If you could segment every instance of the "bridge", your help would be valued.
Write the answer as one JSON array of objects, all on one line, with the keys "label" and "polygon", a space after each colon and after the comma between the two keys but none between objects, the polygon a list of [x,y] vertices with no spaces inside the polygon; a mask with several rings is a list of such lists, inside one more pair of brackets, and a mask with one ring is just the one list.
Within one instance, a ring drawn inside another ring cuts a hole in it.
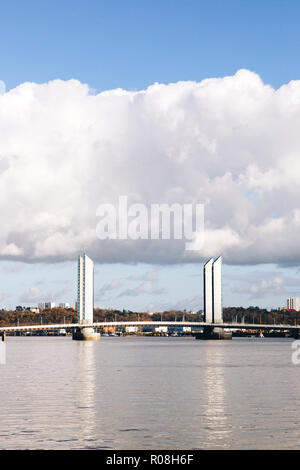
[{"label": "bridge", "polygon": [[93,322],[94,298],[94,272],[93,261],[85,254],[78,256],[77,313],[77,323],[49,324],[21,326],[0,327],[0,337],[4,341],[7,333],[12,332],[27,332],[34,331],[67,329],[73,331],[73,339],[88,340],[98,340],[100,336],[96,329],[107,327],[120,327],[137,326],[141,327],[145,326],[152,327],[164,326],[171,327],[188,327],[202,329],[202,333],[196,333],[196,339],[231,339],[232,337],[230,330],[236,329],[253,330],[273,330],[278,331],[287,330],[293,332],[295,337],[300,337],[300,325],[272,324],[255,324],[231,322],[225,323],[223,319],[222,296],[222,276],[221,272],[222,264],[222,257],[220,256],[214,261],[212,257],[204,266],[203,275],[204,321],[151,321],[127,321]]},{"label": "bridge", "polygon": [[0,327],[0,336],[4,336],[6,333],[13,332],[22,332],[55,330],[66,329],[70,330],[86,328],[98,329],[108,327],[122,327],[135,326],[142,327],[146,326],[151,327],[158,327],[162,326],[171,327],[188,327],[200,329],[218,329],[259,330],[273,330],[280,331],[287,330],[296,333],[300,332],[300,325],[276,324],[270,324],[238,323],[234,322],[222,323],[215,323],[184,321],[138,321],[116,321],[108,322],[76,323],[48,324],[44,324],[17,326],[8,326]]}]

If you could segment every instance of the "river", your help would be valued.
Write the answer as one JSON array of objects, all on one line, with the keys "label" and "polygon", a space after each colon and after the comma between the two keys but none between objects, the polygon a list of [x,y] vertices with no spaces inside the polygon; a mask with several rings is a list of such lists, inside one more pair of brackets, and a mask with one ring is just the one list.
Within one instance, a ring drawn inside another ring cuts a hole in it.
[{"label": "river", "polygon": [[8,337],[6,344],[7,363],[0,366],[0,449],[7,449],[202,449],[300,449],[300,365],[293,365],[291,358],[291,339],[239,338],[228,341],[202,341],[187,337],[104,337],[98,342],[75,342],[69,337]]}]

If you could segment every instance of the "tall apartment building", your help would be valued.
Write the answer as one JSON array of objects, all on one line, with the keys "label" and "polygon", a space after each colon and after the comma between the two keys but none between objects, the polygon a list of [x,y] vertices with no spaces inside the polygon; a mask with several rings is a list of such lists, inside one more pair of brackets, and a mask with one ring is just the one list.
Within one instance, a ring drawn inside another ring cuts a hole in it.
[{"label": "tall apartment building", "polygon": [[300,301],[299,297],[294,297],[296,298],[288,298],[287,301],[287,309],[296,310],[294,311],[299,311],[300,309]]}]

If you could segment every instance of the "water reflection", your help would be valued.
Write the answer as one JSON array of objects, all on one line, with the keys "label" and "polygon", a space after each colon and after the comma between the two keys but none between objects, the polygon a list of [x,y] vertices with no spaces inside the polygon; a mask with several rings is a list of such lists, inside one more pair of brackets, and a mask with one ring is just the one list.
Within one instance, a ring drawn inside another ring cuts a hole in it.
[{"label": "water reflection", "polygon": [[225,369],[224,365],[226,362],[225,354],[226,349],[224,348],[212,345],[211,347],[203,348],[203,361],[208,365],[204,368],[203,373],[202,400],[204,408],[204,414],[208,436],[208,446],[219,447],[229,447],[228,442],[228,438],[230,431],[228,424],[226,388],[225,377]]},{"label": "water reflection", "polygon": [[288,448],[299,449],[300,396],[300,375],[290,360],[290,345],[285,339],[256,341],[244,339],[234,341],[198,342],[190,338],[107,338],[98,342],[79,342],[66,338],[20,338],[9,338],[9,359],[6,366],[1,366],[0,395],[0,448],[15,449],[91,449],[205,449]]},{"label": "water reflection", "polygon": [[75,392],[76,396],[75,404],[77,416],[78,430],[79,436],[81,441],[92,441],[95,436],[96,421],[95,408],[95,400],[96,385],[95,381],[96,367],[96,343],[92,341],[77,341],[77,372]]}]

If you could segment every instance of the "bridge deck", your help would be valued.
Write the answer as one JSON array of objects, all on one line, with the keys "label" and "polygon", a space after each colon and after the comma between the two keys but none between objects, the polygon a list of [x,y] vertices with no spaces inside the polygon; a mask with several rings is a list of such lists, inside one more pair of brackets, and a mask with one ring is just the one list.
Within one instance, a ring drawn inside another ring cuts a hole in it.
[{"label": "bridge deck", "polygon": [[119,321],[115,322],[97,322],[85,324],[78,323],[60,324],[29,325],[4,327],[0,327],[0,332],[8,332],[44,330],[70,329],[86,327],[90,328],[113,327],[136,326],[150,326],[155,327],[159,326],[182,327],[186,326],[189,327],[195,327],[202,328],[206,326],[216,327],[220,328],[252,330],[300,330],[300,325],[272,324],[253,324],[231,323],[202,323],[204,322],[174,321]]}]

